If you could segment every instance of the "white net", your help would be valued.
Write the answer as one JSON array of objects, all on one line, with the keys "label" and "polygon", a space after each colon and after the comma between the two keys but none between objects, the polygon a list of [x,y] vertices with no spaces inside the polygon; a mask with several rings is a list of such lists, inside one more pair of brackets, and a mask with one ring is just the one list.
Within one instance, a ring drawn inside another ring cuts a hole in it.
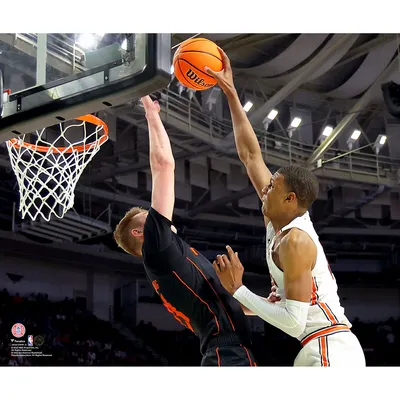
[{"label": "white net", "polygon": [[19,188],[20,198],[19,210],[24,218],[28,215],[34,222],[39,216],[48,221],[54,216],[62,219],[66,212],[74,206],[74,192],[78,181],[84,169],[100,149],[101,145],[108,139],[108,127],[102,120],[91,115],[87,115],[79,118],[67,125],[62,123],[54,127],[38,130],[34,133],[22,135],[18,138],[10,140],[6,142],[12,166],[16,176]]}]

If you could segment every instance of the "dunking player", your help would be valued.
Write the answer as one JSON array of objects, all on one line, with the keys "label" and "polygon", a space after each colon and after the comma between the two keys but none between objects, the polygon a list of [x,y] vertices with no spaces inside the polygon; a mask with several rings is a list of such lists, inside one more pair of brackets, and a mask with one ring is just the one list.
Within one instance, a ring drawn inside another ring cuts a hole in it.
[{"label": "dunking player", "polygon": [[299,339],[303,347],[295,361],[294,366],[366,366],[363,351],[357,338],[350,330],[351,325],[345,316],[338,297],[336,281],[331,271],[326,257],[310,218],[308,211],[318,194],[318,181],[312,172],[304,168],[296,166],[283,167],[272,176],[263,159],[257,137],[242,107],[234,86],[231,65],[225,53],[221,50],[224,63],[224,70],[220,72],[207,71],[215,77],[227,97],[232,117],[236,145],[239,157],[245,166],[249,177],[262,202],[262,209],[266,227],[267,251],[266,256],[272,283],[276,288],[276,293],[272,293],[273,299],[269,301],[254,294],[242,283],[243,268],[237,254],[228,246],[228,255],[218,256],[213,265],[224,287],[239,301],[246,307],[264,320],[290,335]]},{"label": "dunking player", "polygon": [[159,116],[160,106],[147,95],[142,100],[146,113],[149,131],[150,153],[150,164],[152,176],[152,192],[151,207],[149,211],[136,207],[132,208],[119,223],[114,233],[114,237],[119,246],[128,253],[143,257],[145,271],[153,286],[166,307],[180,323],[193,332],[200,340],[200,350],[203,356],[201,366],[256,366],[252,353],[249,349],[250,341],[246,318],[239,303],[224,290],[210,262],[178,236],[172,224],[172,218],[175,199],[174,184],[174,172],[175,164],[169,139]]}]

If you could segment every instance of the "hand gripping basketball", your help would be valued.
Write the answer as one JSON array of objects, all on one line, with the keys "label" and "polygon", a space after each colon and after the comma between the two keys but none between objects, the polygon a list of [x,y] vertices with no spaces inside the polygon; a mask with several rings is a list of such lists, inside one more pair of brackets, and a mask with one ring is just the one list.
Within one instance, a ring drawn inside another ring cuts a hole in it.
[{"label": "hand gripping basketball", "polygon": [[232,70],[230,61],[228,57],[224,51],[219,47],[218,48],[221,55],[223,63],[223,67],[222,71],[218,72],[213,70],[207,66],[205,67],[205,71],[215,79],[220,87],[224,91],[225,95],[228,95],[235,91],[235,87],[234,86]]},{"label": "hand gripping basketball", "polygon": [[206,73],[205,68],[207,66],[211,68],[215,71],[221,71],[223,67],[223,63],[221,57],[219,49],[215,43],[205,38],[195,38],[183,42],[176,51],[173,58],[174,74],[181,84],[191,89],[198,91],[206,90],[212,88],[217,82],[212,75]]}]

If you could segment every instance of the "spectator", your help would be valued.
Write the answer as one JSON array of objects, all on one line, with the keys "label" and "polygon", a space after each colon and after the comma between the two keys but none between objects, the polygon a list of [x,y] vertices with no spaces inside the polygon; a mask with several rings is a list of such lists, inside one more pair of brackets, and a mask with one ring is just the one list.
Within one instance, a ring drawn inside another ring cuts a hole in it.
[{"label": "spectator", "polygon": [[[3,289],[0,293],[0,365],[17,366],[42,365],[79,366],[94,366],[131,365],[139,366],[164,365],[146,345],[149,345],[168,361],[168,365],[177,366],[199,366],[201,357],[198,350],[198,340],[188,330],[167,332],[158,330],[151,324],[140,321],[135,330],[136,335],[144,340],[135,342],[126,339],[108,322],[99,320],[93,315],[82,309],[72,300],[67,298],[60,302],[50,302],[46,294],[32,294],[25,299],[17,293],[13,296]],[[366,354],[367,366],[399,366],[400,348],[398,341],[400,330],[400,320],[391,319],[377,323],[364,322],[355,318],[352,329],[359,339]],[[264,324],[264,331],[253,332],[253,348],[260,366],[291,366],[300,346],[299,342],[268,324]],[[11,326],[18,321],[26,326],[26,335],[42,335],[44,342],[40,350],[45,354],[51,354],[51,357],[31,357],[11,356]]]},{"label": "spectator", "polygon": [[[77,306],[75,302],[67,298],[60,302],[50,302],[46,293],[30,294],[28,298],[24,298],[17,292],[13,297],[4,289],[0,294],[0,365],[18,366],[29,365],[164,365],[149,352],[132,342],[127,340],[108,322],[99,320],[93,315]],[[24,324],[26,328],[26,335],[30,334],[34,336],[43,336],[44,342],[40,349],[45,355],[50,353],[51,357],[25,357],[20,355],[16,357],[11,356],[11,327],[16,321]],[[9,325],[10,329],[1,329]]]}]

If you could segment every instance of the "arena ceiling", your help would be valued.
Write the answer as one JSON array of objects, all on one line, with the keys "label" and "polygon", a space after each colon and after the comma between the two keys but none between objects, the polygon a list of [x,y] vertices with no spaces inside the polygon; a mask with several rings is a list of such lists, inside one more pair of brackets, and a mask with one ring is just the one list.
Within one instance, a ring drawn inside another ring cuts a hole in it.
[{"label": "arena ceiling", "polygon": [[[267,162],[273,170],[288,163],[288,159],[312,167],[321,180],[321,194],[312,211],[319,233],[331,253],[386,256],[400,245],[399,208],[400,122],[389,113],[383,97],[382,84],[400,77],[397,36],[384,34],[200,34],[195,35],[216,41],[227,53],[232,62],[236,85],[243,101],[251,101],[254,105],[248,114],[256,130]],[[170,135],[179,168],[188,172],[179,184],[182,193],[189,190],[191,195],[183,194],[176,202],[176,218],[182,234],[199,247],[212,249],[230,242],[247,250],[250,258],[259,257],[263,247],[263,229],[259,207],[241,207],[241,200],[255,195],[247,180],[235,186],[235,176],[244,173],[233,146],[232,129],[226,102],[220,93],[215,92],[216,100],[210,100],[211,90],[204,94],[181,90],[176,80],[171,80],[170,86],[158,94],[162,107],[161,115]],[[112,227],[130,206],[137,205],[148,207],[150,199],[148,145],[144,115],[140,105],[135,102],[100,113],[111,128],[111,138],[82,177],[77,191],[76,212],[94,217],[100,214],[110,205]],[[0,161],[3,168],[1,184],[3,229],[10,229],[13,203],[18,201],[14,179],[4,152]],[[293,116],[301,116],[303,123],[293,138],[288,138],[287,129]],[[19,50],[18,56],[23,79],[30,80],[29,73],[23,69],[32,58]],[[208,184],[197,185],[192,171],[200,169],[208,171]],[[56,61],[49,71],[56,76],[66,74],[65,62]],[[172,34],[171,38],[173,47],[195,34]],[[356,129],[362,133],[348,155],[348,139]],[[376,155],[374,145],[379,135],[387,135],[387,142]],[[114,248],[109,234],[87,243],[102,243]],[[266,126],[265,119],[271,109],[279,110],[278,117]],[[12,49],[13,43],[5,34],[0,36],[0,42]],[[210,182],[219,180],[224,188],[218,195]],[[333,126],[329,137],[320,136],[327,125]],[[0,56],[0,63],[8,61]]]}]

